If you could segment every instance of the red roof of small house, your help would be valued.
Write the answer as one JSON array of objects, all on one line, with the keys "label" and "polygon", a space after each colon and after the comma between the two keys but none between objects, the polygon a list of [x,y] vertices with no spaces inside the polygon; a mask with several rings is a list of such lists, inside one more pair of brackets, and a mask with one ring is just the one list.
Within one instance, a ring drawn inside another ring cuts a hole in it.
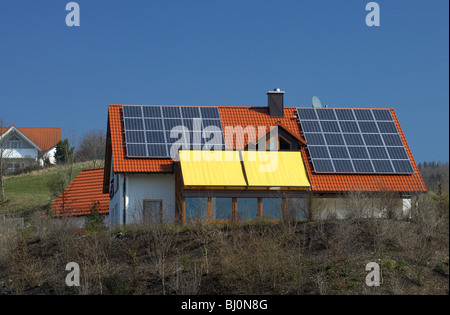
[{"label": "red roof of small house", "polygon": [[[414,174],[325,174],[315,173],[311,162],[308,157],[308,152],[305,146],[306,142],[303,138],[296,114],[297,107],[284,107],[284,118],[270,118],[268,107],[218,106],[223,129],[227,126],[240,126],[244,128],[252,125],[257,131],[258,126],[266,126],[266,132],[269,132],[271,127],[280,126],[297,138],[302,146],[302,154],[313,192],[342,192],[358,190],[365,191],[385,191],[416,192],[427,191],[394,111],[390,109],[415,172]],[[162,173],[173,172],[172,159],[168,158],[130,158],[126,156],[125,138],[122,119],[122,105],[109,105],[108,134],[111,145],[111,152],[106,154],[106,166],[108,166],[112,154],[114,172],[123,173]],[[243,149],[247,144],[248,140],[246,136],[243,143],[236,143],[235,139],[228,137],[225,131],[225,140],[227,149]],[[105,175],[109,176],[109,169],[105,167]],[[108,183],[104,181],[104,192],[107,188]]]},{"label": "red roof of small house", "polygon": [[5,133],[13,127],[14,127],[27,138],[43,151],[47,151],[56,145],[61,139],[61,128],[39,127],[20,127],[12,126],[3,128],[3,134]]},{"label": "red roof of small house", "polygon": [[102,167],[95,169],[88,169],[81,171],[77,177],[73,180],[60,196],[56,199],[52,205],[54,212],[54,216],[58,217],[65,216],[80,216],[90,214],[95,204],[97,204],[96,211],[102,214],[107,214],[109,211],[109,195],[102,192],[103,175],[104,171]]}]

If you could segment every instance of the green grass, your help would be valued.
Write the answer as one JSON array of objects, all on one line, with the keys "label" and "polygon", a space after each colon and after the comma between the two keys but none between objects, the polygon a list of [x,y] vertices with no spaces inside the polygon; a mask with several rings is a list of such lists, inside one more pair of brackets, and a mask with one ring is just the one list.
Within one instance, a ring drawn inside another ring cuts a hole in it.
[{"label": "green grass", "polygon": [[[0,213],[16,216],[27,216],[33,212],[45,210],[57,197],[55,191],[51,189],[51,183],[55,181],[64,171],[64,166],[56,166],[42,170],[34,171],[28,174],[6,177],[4,180],[5,198],[5,202],[0,205]],[[90,168],[90,163],[86,162],[73,164],[72,180],[84,169]]]}]

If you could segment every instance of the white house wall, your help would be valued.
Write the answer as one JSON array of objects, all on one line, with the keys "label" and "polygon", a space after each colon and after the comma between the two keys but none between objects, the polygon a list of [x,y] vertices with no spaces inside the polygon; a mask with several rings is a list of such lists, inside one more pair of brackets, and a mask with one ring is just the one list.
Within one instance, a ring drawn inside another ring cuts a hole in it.
[{"label": "white house wall", "polygon": [[162,200],[164,219],[167,222],[175,222],[175,176],[171,174],[139,174],[133,175],[127,174],[127,197],[126,201],[127,223],[131,223],[142,222],[143,204],[143,200]]},{"label": "white house wall", "polygon": [[56,146],[52,148],[47,151],[44,155],[44,161],[47,157],[49,161],[52,164],[56,164],[56,160],[54,156],[56,152]]},{"label": "white house wall", "polygon": [[[313,219],[317,219],[332,218],[343,219],[351,217],[360,217],[367,218],[371,217],[380,218],[386,215],[386,212],[370,200],[357,200],[344,197],[329,197],[327,198],[313,197],[310,209]],[[405,210],[410,207],[410,203],[405,199],[398,198],[395,202],[395,212],[399,215],[405,215],[406,211]]]}]

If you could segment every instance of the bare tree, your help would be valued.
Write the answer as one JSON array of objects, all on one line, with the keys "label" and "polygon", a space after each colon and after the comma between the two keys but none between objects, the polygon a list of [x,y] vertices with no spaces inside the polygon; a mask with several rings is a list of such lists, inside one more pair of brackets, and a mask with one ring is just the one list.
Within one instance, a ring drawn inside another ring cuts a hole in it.
[{"label": "bare tree", "polygon": [[76,157],[78,161],[91,161],[94,169],[97,165],[98,160],[103,161],[105,153],[105,146],[106,136],[104,130],[90,130],[83,136],[80,142],[79,147],[76,153]]}]

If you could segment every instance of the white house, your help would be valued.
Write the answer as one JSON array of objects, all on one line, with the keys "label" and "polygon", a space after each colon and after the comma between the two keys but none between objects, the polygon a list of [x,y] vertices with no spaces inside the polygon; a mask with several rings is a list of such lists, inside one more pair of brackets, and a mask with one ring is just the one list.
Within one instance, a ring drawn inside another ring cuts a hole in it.
[{"label": "white house", "polygon": [[6,162],[8,172],[12,173],[18,170],[37,162],[42,166],[48,161],[53,164],[55,163],[54,154],[56,150],[56,145],[61,139],[61,128],[20,127],[12,126],[3,128],[0,133],[0,144],[2,155]]},{"label": "white house", "polygon": [[[109,193],[109,217],[112,226],[148,220],[174,221],[182,225],[200,221],[204,222],[227,221],[237,222],[257,218],[280,220],[293,216],[298,219],[312,218],[314,204],[319,204],[323,211],[343,217],[349,209],[343,199],[358,192],[379,197],[388,192],[395,200],[392,204],[394,210],[404,214],[409,210],[412,195],[427,191],[393,109],[383,108],[346,108],[284,107],[282,91],[268,91],[268,105],[255,107],[229,106],[109,105],[103,186],[103,193]],[[187,144],[180,153],[195,154],[196,150],[210,144],[221,154],[231,151],[241,158],[230,162],[213,162],[202,159],[194,163],[179,162],[172,154],[173,144],[181,142]],[[251,161],[247,152],[252,147],[264,150],[274,150],[279,166],[271,173],[260,173],[263,161]],[[387,204],[362,215],[379,215]],[[272,136],[273,129],[278,131]]]}]

